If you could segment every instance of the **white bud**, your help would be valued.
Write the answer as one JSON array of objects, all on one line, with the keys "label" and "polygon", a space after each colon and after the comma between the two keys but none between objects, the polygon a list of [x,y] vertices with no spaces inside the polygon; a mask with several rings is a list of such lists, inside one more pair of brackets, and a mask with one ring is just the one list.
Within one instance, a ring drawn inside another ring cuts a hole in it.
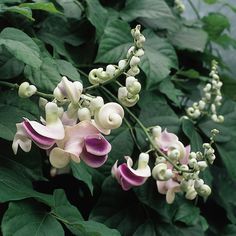
[{"label": "white bud", "polygon": [[30,85],[28,82],[24,82],[19,86],[18,93],[19,97],[23,98],[27,98],[30,97],[36,93],[37,89],[34,85]]},{"label": "white bud", "polygon": [[209,92],[210,91],[212,86],[211,85],[210,83],[207,83],[203,90],[205,92]]},{"label": "white bud", "polygon": [[207,165],[206,161],[200,161],[197,163],[200,170],[201,171],[205,170],[208,165]]},{"label": "white bud", "polygon": [[91,120],[91,114],[89,109],[84,107],[85,108],[81,108],[79,109],[77,115],[78,113],[78,117],[80,121],[89,120]]},{"label": "white bud", "polygon": [[130,55],[134,53],[135,47],[136,46],[131,46],[133,47],[130,47],[127,53],[127,58],[131,56]]},{"label": "white bud", "polygon": [[188,163],[188,164],[190,167],[195,169],[195,168],[197,165],[197,160],[195,159],[190,159]]},{"label": "white bud", "polygon": [[91,100],[89,108],[92,110],[90,111],[94,111],[93,112],[99,109],[103,106],[104,106],[104,101],[102,97],[98,96],[95,98],[94,98]]},{"label": "white bud", "polygon": [[108,77],[113,77],[115,74],[116,68],[112,65],[107,65],[106,69],[106,73],[110,76]]},{"label": "white bud", "polygon": [[125,67],[127,63],[127,60],[121,60],[118,62],[118,66],[120,70],[123,70]]},{"label": "white bud", "polygon": [[140,68],[139,70],[138,66],[134,66],[128,70],[127,73],[128,75],[133,76],[134,76],[140,73]]},{"label": "white bud", "polygon": [[126,87],[120,87],[118,90],[118,98],[121,103],[125,106],[130,107],[134,106],[138,101],[139,99],[139,95],[137,94],[138,95],[133,95],[129,93]]},{"label": "white bud", "polygon": [[180,156],[180,151],[178,149],[174,149],[170,151],[167,152],[169,153],[167,153],[169,158],[173,160],[177,161]]},{"label": "white bud", "polygon": [[211,109],[212,113],[216,113],[216,108],[215,104],[211,104]]},{"label": "white bud", "polygon": [[191,200],[195,199],[197,195],[197,192],[195,190],[193,185],[187,189],[185,197],[186,199]]},{"label": "white bud", "polygon": [[215,73],[213,73],[212,78],[218,80],[220,79],[218,75]]},{"label": "white bud", "polygon": [[154,138],[156,138],[160,137],[162,129],[160,126],[157,126],[152,129],[152,134]]},{"label": "white bud", "polygon": [[144,50],[141,48],[140,48],[135,52],[135,56],[140,57],[142,57],[144,54]]},{"label": "white bud", "polygon": [[133,56],[130,61],[130,66],[133,67],[137,66],[140,61],[140,58],[136,56]]},{"label": "white bud", "polygon": [[207,100],[210,100],[211,98],[211,93],[206,93],[205,96]]},{"label": "white bud", "polygon": [[200,196],[204,197],[208,197],[211,193],[211,189],[208,185],[204,184],[200,187],[198,189],[197,187],[197,192]]},{"label": "white bud", "polygon": [[173,174],[171,169],[167,169],[167,164],[163,163],[160,163],[158,164],[153,168],[152,173],[153,178],[157,180],[163,181],[170,180],[168,179],[172,178]]},{"label": "white bud", "polygon": [[197,192],[197,189],[201,188],[203,186],[204,182],[202,179],[197,179],[196,181],[195,179],[194,186],[194,187]]},{"label": "white bud", "polygon": [[205,108],[206,104],[203,100],[200,100],[199,103],[199,109],[202,110]]},{"label": "white bud", "polygon": [[143,168],[144,168],[148,165],[149,159],[149,154],[145,153],[140,153],[138,163],[138,169]]}]

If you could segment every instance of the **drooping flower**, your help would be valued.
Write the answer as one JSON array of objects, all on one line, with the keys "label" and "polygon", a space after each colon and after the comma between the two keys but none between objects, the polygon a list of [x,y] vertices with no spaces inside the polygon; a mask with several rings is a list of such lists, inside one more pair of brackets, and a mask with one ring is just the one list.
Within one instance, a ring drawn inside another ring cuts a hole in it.
[{"label": "drooping flower", "polygon": [[70,160],[72,160],[76,162],[80,162],[80,158],[88,165],[95,168],[100,166],[108,159],[108,154],[111,150],[111,146],[109,142],[101,135],[97,128],[92,125],[89,121],[83,121],[74,126],[65,127],[65,135],[64,139],[56,142],[57,146],[52,149],[49,156],[49,159],[52,165],[57,168],[62,168],[69,164]]},{"label": "drooping flower", "polygon": [[180,188],[180,184],[176,181],[172,179],[167,180],[169,181],[156,181],[157,187],[158,188],[158,192],[162,194],[166,194],[166,199],[167,203],[172,204],[175,198],[175,193],[181,191]]},{"label": "drooping flower", "polygon": [[55,144],[56,140],[63,139],[65,134],[63,125],[59,117],[57,104],[50,102],[46,104],[45,109],[46,117],[45,121],[45,125],[35,121],[31,121],[25,118],[25,120],[21,123],[16,124],[17,128],[17,131],[14,138],[12,146],[13,150],[15,154],[17,153],[18,145],[25,151],[29,151],[31,147],[31,140],[38,146],[43,149],[49,149]]},{"label": "drooping flower", "polygon": [[113,167],[112,168],[112,176],[116,178],[118,182],[121,186],[123,190],[127,191],[128,190],[134,186],[139,186],[143,184],[144,184],[147,179],[151,174],[151,171],[149,165],[148,167],[149,155],[145,153],[141,153],[139,157],[138,163],[138,167],[136,170],[132,168],[133,164],[133,162],[131,158],[127,156],[125,157],[128,163],[124,163],[118,166],[117,165],[118,160],[115,163]]}]

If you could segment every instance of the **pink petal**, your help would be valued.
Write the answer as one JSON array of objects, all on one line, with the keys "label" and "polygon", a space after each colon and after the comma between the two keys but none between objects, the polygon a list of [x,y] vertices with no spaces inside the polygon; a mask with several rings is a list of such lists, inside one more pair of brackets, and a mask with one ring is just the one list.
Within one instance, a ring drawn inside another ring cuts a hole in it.
[{"label": "pink petal", "polygon": [[157,144],[162,150],[167,151],[170,145],[171,147],[171,144],[176,143],[178,141],[178,137],[175,134],[167,132],[166,128],[161,134],[160,137],[155,138],[155,140]]},{"label": "pink petal", "polygon": [[166,194],[167,192],[166,181],[156,181],[158,192],[161,194]]},{"label": "pink petal", "polygon": [[52,124],[48,126],[43,125],[35,121],[31,121],[27,119],[25,119],[26,122],[30,124],[31,128],[38,134],[44,137],[48,137],[47,138],[59,140],[64,138],[65,133],[64,132],[64,128],[60,120],[58,118],[58,121],[53,124]]},{"label": "pink petal", "polygon": [[90,135],[86,136],[84,140],[85,144],[86,151],[94,155],[100,156],[107,155],[111,150],[111,146],[109,142],[101,135],[97,135],[98,134],[94,135]]},{"label": "pink petal", "polygon": [[181,164],[188,164],[189,160],[189,156],[191,151],[191,146],[189,145],[185,147],[186,152],[185,157],[181,160],[180,161]]},{"label": "pink petal", "polygon": [[125,163],[121,165],[118,168],[120,173],[121,179],[123,182],[124,184],[124,181],[129,184],[135,186],[139,186],[143,184],[146,180],[148,178],[137,176],[131,172],[127,166],[127,164]]},{"label": "pink petal", "polygon": [[82,154],[81,152],[80,158],[89,166],[94,167],[92,168],[97,168],[103,165],[107,159],[108,157],[108,155],[104,155],[100,156],[92,154],[86,151],[86,150],[84,147]]},{"label": "pink petal", "polygon": [[[31,123],[35,121],[28,122],[27,120],[23,122],[23,126],[25,130],[28,135],[40,148],[44,149],[48,149],[54,145],[55,141],[54,139],[43,136],[35,131],[31,124]],[[41,125],[43,129],[44,128],[47,127],[38,123],[38,125]],[[35,123],[37,123],[36,121]]]}]

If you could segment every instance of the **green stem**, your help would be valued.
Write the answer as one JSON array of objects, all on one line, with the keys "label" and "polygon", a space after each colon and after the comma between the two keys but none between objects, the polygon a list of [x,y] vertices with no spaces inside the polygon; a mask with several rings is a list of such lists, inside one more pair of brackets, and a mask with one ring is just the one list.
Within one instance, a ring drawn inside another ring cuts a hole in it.
[{"label": "green stem", "polygon": [[197,9],[191,0],[188,0],[188,1],[194,12],[199,20],[201,19],[201,18],[200,14],[199,14]]},{"label": "green stem", "polygon": [[[190,170],[183,170],[178,166],[167,156],[157,147],[152,138],[148,132],[147,129],[139,119],[130,111],[127,107],[123,106],[124,110],[136,121],[145,134],[154,150],[159,153],[159,155],[163,156],[169,163],[173,165],[173,166],[177,171],[182,172],[192,173],[192,171]],[[118,99],[107,89],[105,87],[101,86],[101,90],[102,89],[108,94],[115,100],[119,103],[120,103]]]},{"label": "green stem", "polygon": [[[115,75],[115,76],[110,79],[105,81],[102,83],[95,84],[87,87],[85,89],[84,87],[84,92],[100,87],[100,86],[108,84],[114,81],[116,81],[116,79],[122,75],[129,67],[130,66],[129,63],[133,55],[132,52],[131,54],[127,59],[127,63],[125,67],[119,71],[119,73]],[[87,76],[88,78],[88,75]]]},{"label": "green stem", "polygon": [[[6,87],[12,88],[18,90],[19,86],[18,84],[13,84],[8,82],[0,81],[0,85],[2,85]],[[35,95],[37,95],[41,97],[43,97],[49,99],[54,99],[54,96],[51,94],[47,94],[42,92],[36,91]]]}]

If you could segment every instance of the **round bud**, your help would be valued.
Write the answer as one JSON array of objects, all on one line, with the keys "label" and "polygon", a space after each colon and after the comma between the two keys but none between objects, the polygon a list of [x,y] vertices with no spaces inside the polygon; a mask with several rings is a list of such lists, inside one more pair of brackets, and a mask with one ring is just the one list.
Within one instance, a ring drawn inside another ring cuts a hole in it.
[{"label": "round bud", "polygon": [[89,109],[85,107],[83,108],[81,108],[79,109],[77,115],[78,113],[78,117],[80,121],[89,120],[91,120],[91,114]]}]

